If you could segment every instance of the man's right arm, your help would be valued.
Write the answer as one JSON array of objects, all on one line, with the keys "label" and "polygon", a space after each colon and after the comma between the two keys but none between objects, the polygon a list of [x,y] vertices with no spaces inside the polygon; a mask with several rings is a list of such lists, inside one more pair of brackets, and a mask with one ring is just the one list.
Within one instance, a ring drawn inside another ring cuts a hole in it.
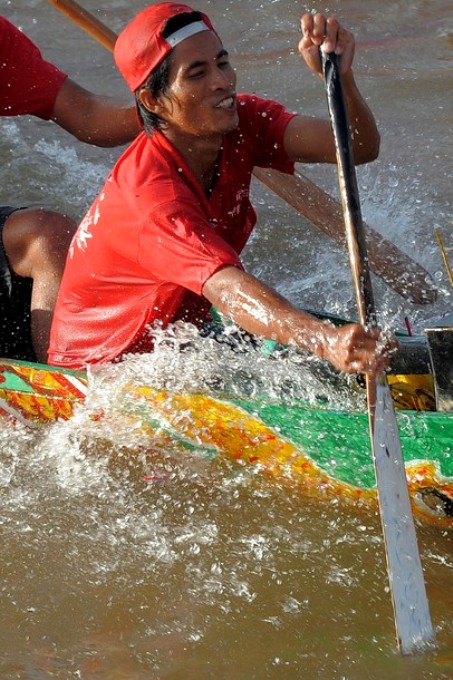
[{"label": "man's right arm", "polygon": [[352,323],[337,328],[330,322],[323,321],[294,307],[284,297],[262,282],[239,268],[228,266],[216,272],[204,284],[203,295],[222,313],[232,319],[245,330],[255,335],[274,340],[285,345],[296,345],[301,349],[317,355],[327,360],[339,370],[352,373],[375,373],[386,369],[389,364],[388,351],[396,348],[396,342],[383,337],[378,329],[367,329],[358,324]]}]

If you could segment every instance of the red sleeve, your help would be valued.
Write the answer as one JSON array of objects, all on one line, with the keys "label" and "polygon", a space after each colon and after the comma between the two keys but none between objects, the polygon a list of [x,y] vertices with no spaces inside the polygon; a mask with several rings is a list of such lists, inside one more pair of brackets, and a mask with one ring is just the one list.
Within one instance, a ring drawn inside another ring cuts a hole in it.
[{"label": "red sleeve", "polygon": [[265,100],[253,95],[242,94],[238,97],[239,103],[238,109],[241,120],[241,129],[246,131],[247,141],[252,145],[252,149],[254,165],[261,167],[270,167],[290,174],[294,174],[294,163],[289,160],[284,149],[284,136],[287,125],[297,114],[291,113],[281,104],[272,100]]},{"label": "red sleeve", "polygon": [[152,277],[181,286],[201,296],[204,284],[215,272],[226,266],[235,266],[242,268],[240,258],[233,248],[220,237],[194,202],[172,202],[153,207],[153,214],[142,229],[138,251],[140,265],[152,272]]},{"label": "red sleeve", "polygon": [[0,116],[12,116],[30,114],[48,120],[52,114],[57,95],[67,75],[51,64],[43,59],[39,50],[31,41],[4,17],[0,17]]}]

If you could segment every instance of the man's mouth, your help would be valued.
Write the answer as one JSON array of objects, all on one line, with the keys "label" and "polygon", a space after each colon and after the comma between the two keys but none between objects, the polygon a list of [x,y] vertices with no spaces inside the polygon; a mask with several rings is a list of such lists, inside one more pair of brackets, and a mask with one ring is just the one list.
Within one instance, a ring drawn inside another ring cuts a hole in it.
[{"label": "man's mouth", "polygon": [[217,104],[215,108],[223,109],[228,110],[226,109],[230,109],[234,106],[235,98],[234,96],[231,96],[224,99],[220,102]]}]

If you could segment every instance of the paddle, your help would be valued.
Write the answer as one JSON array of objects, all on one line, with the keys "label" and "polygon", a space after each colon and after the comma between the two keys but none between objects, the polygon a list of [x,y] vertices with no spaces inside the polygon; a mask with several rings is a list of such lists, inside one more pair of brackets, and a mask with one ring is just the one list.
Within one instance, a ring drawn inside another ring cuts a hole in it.
[{"label": "paddle", "polygon": [[[385,375],[381,374],[376,377],[367,377],[367,388],[371,438],[379,502],[398,645],[401,652],[407,654],[415,651],[417,647],[433,641],[434,637],[418,548],[397,424],[393,405]],[[363,325],[376,326],[376,314],[368,262],[349,127],[348,117],[337,55],[321,52],[328,105],[336,146],[338,175],[350,261],[360,321]]]},{"label": "paddle", "polygon": [[[315,226],[342,246],[345,244],[341,205],[325,192],[302,175],[290,176],[272,169],[255,168],[254,175],[267,187],[283,200],[294,208]],[[426,304],[434,302],[437,296],[437,291],[428,272],[401,251],[393,244],[368,227],[367,236],[370,261],[370,268],[401,296],[417,304]],[[94,16],[73,0],[48,0],[53,5],[108,49],[113,51],[116,35]]]},{"label": "paddle", "polygon": [[453,286],[453,274],[447,255],[445,247],[443,242],[442,233],[440,228],[436,227],[434,231],[435,231],[436,240],[437,240],[442,257],[449,279],[452,286]]}]

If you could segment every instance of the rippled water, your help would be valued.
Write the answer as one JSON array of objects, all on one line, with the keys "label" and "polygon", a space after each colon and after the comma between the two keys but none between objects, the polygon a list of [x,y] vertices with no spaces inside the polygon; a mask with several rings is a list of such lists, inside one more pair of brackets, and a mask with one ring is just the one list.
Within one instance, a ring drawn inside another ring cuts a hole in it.
[{"label": "rippled water", "polygon": [[[4,426],[0,432],[0,607],[0,674],[1,680],[59,678],[118,680],[293,680],[301,678],[338,679],[447,679],[453,676],[452,535],[432,526],[417,529],[437,642],[435,649],[408,659],[397,655],[380,524],[373,511],[347,508],[338,501],[322,503],[230,463],[212,462],[153,439],[117,416],[94,422],[82,407],[71,422],[33,431]],[[439,301],[427,308],[411,306],[376,279],[379,312],[388,324],[400,324],[407,314],[416,325],[451,308],[451,290],[434,237],[434,226],[441,226],[450,258],[453,254],[451,219],[451,11],[446,1],[358,3],[349,0],[316,6],[336,13],[356,31],[358,46],[356,76],[378,119],[382,136],[380,160],[358,171],[365,220],[425,266],[440,284]],[[242,89],[278,98],[291,108],[312,113],[327,112],[321,84],[307,73],[295,53],[298,14],[305,8],[296,0],[199,2],[210,13],[238,68]],[[0,189],[2,203],[45,204],[82,216],[120,150],[98,150],[83,146],[49,124],[34,120],[2,119]],[[354,308],[347,260],[339,249],[256,182],[253,194],[261,222],[244,256],[250,268],[299,305],[350,314]],[[254,359],[205,345],[203,351],[181,354],[162,349],[157,355],[97,374],[90,404],[111,406],[124,379],[138,376],[160,386],[208,389],[212,382],[226,390],[257,390],[281,398],[303,390],[308,398],[323,389],[327,398],[345,404],[342,384],[331,391],[297,360],[272,363],[257,355]],[[91,89],[128,96],[106,52],[45,2],[33,0],[26,3],[4,2],[2,11],[41,45],[47,57]],[[116,31],[143,5],[138,1],[86,2],[86,6]],[[335,168],[299,168],[332,194],[337,195]]]}]

